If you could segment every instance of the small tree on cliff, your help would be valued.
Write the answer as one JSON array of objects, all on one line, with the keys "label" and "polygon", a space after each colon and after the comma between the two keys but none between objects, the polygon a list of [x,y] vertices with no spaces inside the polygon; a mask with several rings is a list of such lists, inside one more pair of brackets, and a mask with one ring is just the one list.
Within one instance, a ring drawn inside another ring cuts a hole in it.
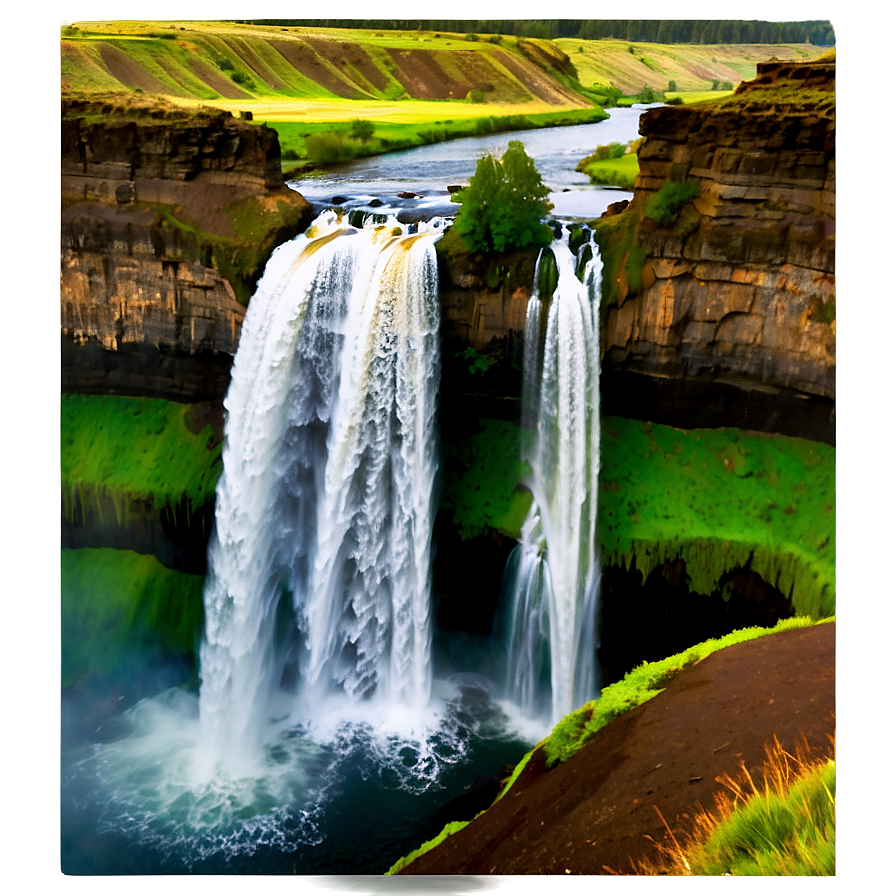
[{"label": "small tree on cliff", "polygon": [[489,153],[478,160],[476,171],[467,188],[455,194],[455,199],[462,204],[456,216],[454,226],[465,248],[469,251],[498,252],[514,249],[549,245],[552,231],[542,222],[553,206],[548,200],[549,190],[520,141],[511,141],[500,161]]}]

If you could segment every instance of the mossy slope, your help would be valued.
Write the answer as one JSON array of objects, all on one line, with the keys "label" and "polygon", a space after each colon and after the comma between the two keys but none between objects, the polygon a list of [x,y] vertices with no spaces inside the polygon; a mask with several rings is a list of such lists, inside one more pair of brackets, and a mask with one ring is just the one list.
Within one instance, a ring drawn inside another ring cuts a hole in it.
[{"label": "mossy slope", "polygon": [[532,500],[530,491],[520,486],[529,468],[521,459],[522,432],[517,424],[501,420],[481,418],[478,429],[464,439],[444,443],[443,450],[445,471],[442,495],[442,507],[452,511],[452,520],[465,540],[491,529],[517,539]]},{"label": "mossy slope", "polygon": [[643,576],[678,556],[685,560],[692,591],[709,595],[724,573],[738,567],[749,567],[791,598],[796,613],[820,619],[835,612],[835,449],[828,445],[795,438],[748,433],[733,429],[684,431],[639,421],[608,417],[603,422],[601,437],[601,489],[599,505],[602,563],[637,567]]},{"label": "mossy slope", "polygon": [[82,508],[94,504],[101,513],[101,497],[111,497],[114,502],[119,526],[125,522],[129,506],[135,502],[147,502],[154,508],[172,510],[185,506],[188,512],[194,512],[214,499],[215,488],[221,471],[221,438],[212,425],[204,422],[194,406],[154,398],[68,394],[61,398],[61,476],[63,515],[70,517],[77,502]]},{"label": "mossy slope", "polygon": [[67,687],[91,676],[113,674],[123,663],[144,653],[190,656],[196,651],[203,621],[202,597],[203,577],[167,569],[152,556],[105,548],[61,551],[62,643],[62,686]]}]

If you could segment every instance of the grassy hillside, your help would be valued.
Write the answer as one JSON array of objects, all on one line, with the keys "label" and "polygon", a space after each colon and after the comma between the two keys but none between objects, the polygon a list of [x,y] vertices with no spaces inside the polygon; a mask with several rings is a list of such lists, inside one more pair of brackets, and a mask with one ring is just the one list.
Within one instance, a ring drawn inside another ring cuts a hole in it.
[{"label": "grassy hillside", "polygon": [[116,89],[165,94],[193,100],[253,101],[274,98],[298,100],[331,99],[395,101],[400,99],[485,101],[501,104],[537,104],[544,107],[585,107],[591,104],[577,91],[568,61],[550,42],[507,38],[471,41],[460,35],[441,35],[424,32],[351,32],[335,29],[266,27],[220,22],[116,22],[75,24],[62,32],[62,78],[64,90],[87,91]]},{"label": "grassy hillside", "polygon": [[[755,76],[755,63],[772,57],[796,60],[818,56],[818,49],[807,45],[677,45],[639,44],[616,40],[585,41],[566,39],[551,41],[492,35],[478,36],[420,31],[408,32],[248,25],[224,22],[81,22],[63,29],[61,47],[62,89],[78,92],[137,91],[254,110],[266,118],[288,106],[296,113],[308,103],[317,120],[337,120],[318,116],[332,114],[320,101],[451,101],[454,110],[459,100],[475,105],[528,107],[523,111],[586,107],[601,99],[601,87],[612,86],[631,96],[646,86],[666,91],[673,80],[677,91],[708,90],[714,81],[735,83]],[[444,109],[433,109],[433,117],[446,114]]]},{"label": "grassy hillside", "polygon": [[[711,90],[714,81],[735,83],[755,78],[757,62],[773,59],[796,60],[817,58],[821,52],[819,48],[804,44],[792,45],[668,45],[639,43],[617,40],[583,41],[567,39],[553,41],[569,57],[577,72],[582,87],[599,89],[603,85],[620,88],[624,95],[636,94],[645,86],[658,90],[695,91]],[[669,87],[669,81],[674,81],[674,88]]]}]

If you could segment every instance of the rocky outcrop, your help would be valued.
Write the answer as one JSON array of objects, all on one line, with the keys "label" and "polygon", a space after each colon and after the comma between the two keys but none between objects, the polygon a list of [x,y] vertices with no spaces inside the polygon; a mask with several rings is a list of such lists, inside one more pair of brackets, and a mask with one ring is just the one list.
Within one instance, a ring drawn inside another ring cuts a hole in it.
[{"label": "rocky outcrop", "polygon": [[[833,64],[759,65],[759,79],[744,86],[735,97],[719,103],[650,109],[641,118],[640,173],[631,205],[607,232],[626,245],[607,266],[609,300],[602,332],[603,370],[609,375],[602,390],[624,394],[626,404],[638,393],[667,392],[685,405],[694,387],[694,405],[724,394],[728,405],[741,394],[772,409],[779,400],[813,408],[812,437],[819,437],[819,425],[832,439],[835,384],[835,282],[834,278],[835,140]],[[691,184],[697,195],[679,209],[667,201],[676,185]],[[737,415],[720,423],[738,424]]]},{"label": "rocky outcrop", "polygon": [[525,330],[526,308],[532,289],[537,252],[516,251],[490,256],[467,253],[461,250],[454,233],[450,231],[436,245],[439,260],[440,300],[442,311],[441,327],[446,338],[462,341],[478,351],[488,350],[493,344],[521,338]]},{"label": "rocky outcrop", "polygon": [[199,181],[255,191],[282,188],[279,141],[276,132],[269,128],[250,125],[224,112],[208,109],[188,112],[156,102],[130,103],[126,109],[113,101],[64,99],[62,129],[62,196],[76,196],[84,200],[135,200],[176,204],[184,193],[183,185]]},{"label": "rocky outcrop", "polygon": [[225,393],[247,301],[269,255],[279,243],[301,231],[312,217],[309,203],[282,183],[278,137],[273,129],[255,126],[214,110],[184,111],[155,100],[131,101],[124,107],[119,100],[64,100],[62,134],[61,311],[63,390],[152,396],[184,401],[220,400]]},{"label": "rocky outcrop", "polygon": [[522,383],[521,376],[527,304],[532,291],[538,252],[522,250],[491,255],[471,254],[463,250],[454,232],[450,230],[436,244],[438,258],[442,351],[441,421],[444,429],[471,417],[482,416],[512,418],[518,417]]}]

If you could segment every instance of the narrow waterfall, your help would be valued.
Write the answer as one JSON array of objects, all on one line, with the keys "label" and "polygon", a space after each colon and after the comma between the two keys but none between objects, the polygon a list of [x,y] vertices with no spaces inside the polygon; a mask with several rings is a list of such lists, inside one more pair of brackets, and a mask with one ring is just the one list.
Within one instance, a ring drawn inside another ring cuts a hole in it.
[{"label": "narrow waterfall", "polygon": [[260,763],[272,722],[312,720],[324,700],[367,701],[422,709],[430,696],[430,591],[439,318],[437,272],[434,245],[440,234],[438,222],[412,233],[391,219],[386,226],[352,228],[328,211],[303,235],[279,248],[270,261],[247,312],[226,401],[225,446],[205,595],[206,630],[200,656],[200,752],[206,778],[221,767],[233,776],[252,775]]},{"label": "narrow waterfall", "polygon": [[[596,694],[596,620],[599,574],[597,529],[599,453],[599,315],[601,260],[596,246],[585,242],[575,257],[564,240],[556,240],[540,257],[533,294],[527,309],[524,370],[524,425],[530,438],[523,452],[532,470],[528,483],[534,497],[513,561],[508,590],[511,600],[508,626],[506,684],[509,698],[529,716],[555,721]],[[547,267],[552,259],[556,265],[556,287],[549,295],[541,295],[539,285],[551,280]]]}]

